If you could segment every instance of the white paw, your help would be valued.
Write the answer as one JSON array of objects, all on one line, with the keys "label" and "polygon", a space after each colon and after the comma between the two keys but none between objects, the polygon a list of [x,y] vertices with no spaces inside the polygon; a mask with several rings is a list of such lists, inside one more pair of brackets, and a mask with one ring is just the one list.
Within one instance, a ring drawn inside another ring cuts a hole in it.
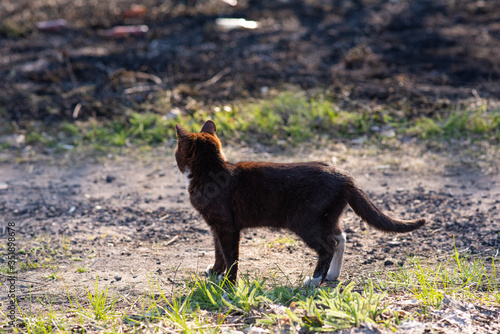
[{"label": "white paw", "polygon": [[331,273],[329,271],[326,277],[326,280],[329,281],[336,281],[340,275],[340,270],[338,270]]},{"label": "white paw", "polygon": [[318,287],[322,280],[322,276],[320,276],[316,278],[310,277],[312,276],[307,276],[305,280],[304,281],[304,286],[313,287]]},{"label": "white paw", "polygon": [[206,268],[205,272],[207,276],[213,275],[212,274],[212,266],[210,265]]}]

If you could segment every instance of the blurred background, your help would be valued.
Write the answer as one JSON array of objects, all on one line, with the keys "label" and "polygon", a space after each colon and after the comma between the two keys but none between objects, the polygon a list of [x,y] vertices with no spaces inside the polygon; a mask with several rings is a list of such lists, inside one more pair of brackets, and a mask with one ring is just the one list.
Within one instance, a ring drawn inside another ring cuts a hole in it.
[{"label": "blurred background", "polygon": [[[90,119],[100,125],[113,120],[111,144],[120,145],[135,134],[129,128],[138,122],[146,127],[166,122],[153,141],[162,141],[174,136],[170,129],[173,121],[182,117],[195,123],[222,110],[234,113],[221,120],[224,129],[245,128],[244,116],[233,114],[246,112],[248,103],[271,99],[284,93],[294,95],[284,105],[308,104],[311,99],[331,102],[329,115],[319,114],[299,121],[328,134],[335,122],[323,122],[325,117],[334,117],[341,110],[347,113],[361,113],[368,124],[354,123],[346,133],[358,135],[388,126],[391,121],[418,127],[410,134],[459,135],[463,132],[481,133],[484,129],[471,127],[475,120],[465,119],[467,124],[448,133],[442,120],[449,120],[451,110],[480,110],[480,121],[494,126],[485,130],[486,138],[498,140],[498,99],[500,95],[500,1],[446,0],[329,0],[190,0],[182,1],[160,0],[2,0],[0,7],[0,112],[2,133],[44,132],[39,128],[63,126],[64,134],[90,139],[105,135],[92,133],[84,124]],[[53,136],[25,134],[24,140],[54,142]],[[285,127],[296,110],[286,107],[278,123]],[[282,101],[273,102],[270,108],[279,109]],[[294,134],[286,129],[283,138]],[[76,143],[73,136],[69,144]],[[346,116],[341,120],[350,123]]]}]

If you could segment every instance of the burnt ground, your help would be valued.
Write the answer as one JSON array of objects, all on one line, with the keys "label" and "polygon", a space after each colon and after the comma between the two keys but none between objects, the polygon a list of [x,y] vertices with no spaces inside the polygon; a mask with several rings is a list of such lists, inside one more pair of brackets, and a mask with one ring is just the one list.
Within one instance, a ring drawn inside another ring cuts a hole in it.
[{"label": "burnt ground", "polygon": [[[67,304],[67,291],[84,299],[84,286],[92,287],[98,275],[101,286],[110,285],[113,292],[130,301],[156,288],[156,281],[165,292],[170,293],[192,275],[203,275],[205,267],[214,263],[213,245],[208,227],[190,206],[184,182],[175,167],[171,151],[158,153],[161,158],[141,158],[119,157],[99,163],[91,162],[69,167],[64,167],[42,163],[0,165],[0,172],[9,188],[0,191],[0,214],[6,222],[15,222],[17,248],[25,251],[18,254],[19,263],[30,263],[38,268],[24,270],[18,274],[18,295],[38,297],[56,309]],[[497,214],[500,203],[500,179],[497,173],[490,174],[466,169],[435,173],[426,168],[416,171],[405,171],[395,166],[364,167],[364,155],[349,151],[351,162],[337,164],[341,167],[350,167],[352,173],[377,205],[393,216],[411,218],[427,217],[430,222],[420,230],[400,235],[386,235],[368,228],[349,210],[341,220],[347,236],[345,264],[340,280],[345,282],[383,270],[395,270],[412,256],[439,262],[448,259],[455,245],[460,253],[471,253],[485,259],[496,254],[500,246],[500,221]],[[300,285],[304,276],[312,272],[317,256],[295,236],[287,232],[259,229],[244,231],[241,242],[240,275],[261,276],[278,283]],[[476,330],[495,332],[490,322],[495,313],[489,310],[490,315],[475,322]],[[298,155],[293,157],[267,156],[266,160],[289,161],[308,160],[310,156]],[[232,161],[241,157],[262,158],[262,154],[253,155],[229,149],[227,153]],[[52,272],[58,276],[55,280],[48,277]],[[85,272],[79,273],[77,268],[86,268]],[[325,161],[330,153],[322,153]]]},{"label": "burnt ground", "polygon": [[[96,118],[110,118],[121,115],[130,108],[166,113],[173,107],[178,107],[184,112],[194,112],[196,106],[262,96],[269,90],[294,86],[302,89],[323,88],[343,107],[352,103],[380,103],[394,107],[393,115],[410,118],[422,114],[431,115],[455,106],[457,100],[475,96],[491,99],[500,97],[500,14],[497,1],[447,0],[396,1],[374,0],[340,1],[275,1],[241,0],[233,7],[219,0],[143,0],[148,12],[144,16],[131,18],[123,15],[135,0],[86,1],[4,0],[0,5],[0,101],[4,118],[22,127],[34,120],[51,121]],[[145,36],[114,39],[102,35],[104,31],[115,25],[145,24],[150,27]],[[214,21],[221,17],[243,18],[260,22],[259,28],[222,31]],[[65,18],[68,24],[58,31],[38,31],[35,22]]]}]

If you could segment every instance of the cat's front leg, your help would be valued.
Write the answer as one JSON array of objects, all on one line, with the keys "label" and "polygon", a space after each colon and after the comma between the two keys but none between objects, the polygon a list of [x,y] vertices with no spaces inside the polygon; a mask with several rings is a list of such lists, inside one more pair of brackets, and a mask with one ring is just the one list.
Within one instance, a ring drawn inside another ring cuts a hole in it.
[{"label": "cat's front leg", "polygon": [[227,277],[230,282],[235,283],[236,281],[238,266],[239,248],[240,232],[239,230],[227,229],[216,230],[217,237],[219,241],[220,249],[226,265],[227,271]]},{"label": "cat's front leg", "polygon": [[208,276],[215,275],[219,275],[217,276],[223,275],[226,269],[226,263],[221,249],[220,242],[217,236],[216,232],[212,232],[213,236],[215,252],[215,262],[213,266],[208,266],[205,272]]}]

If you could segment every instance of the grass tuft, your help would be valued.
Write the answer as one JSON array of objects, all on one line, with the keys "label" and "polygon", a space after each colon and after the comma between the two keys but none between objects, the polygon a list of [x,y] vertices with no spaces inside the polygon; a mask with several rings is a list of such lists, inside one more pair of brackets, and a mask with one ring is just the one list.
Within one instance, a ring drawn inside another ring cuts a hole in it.
[{"label": "grass tuft", "polygon": [[434,118],[424,117],[418,118],[407,132],[410,134],[416,135],[423,139],[443,139],[448,140],[453,138],[470,137],[476,137],[496,140],[500,139],[500,109],[487,110],[485,103],[474,110],[469,109],[449,111],[443,115],[438,115]]},{"label": "grass tuft", "polygon": [[494,257],[491,257],[491,264],[481,258],[476,258],[469,254],[460,252],[455,248],[455,252],[444,261],[437,264],[433,262],[427,263],[416,257],[410,259],[409,266],[402,267],[397,270],[381,273],[375,282],[379,290],[388,291],[393,294],[410,294],[419,301],[423,313],[428,314],[431,310],[442,308],[444,299],[448,296],[453,298],[470,302],[478,301],[489,304],[499,304],[500,286]]}]

